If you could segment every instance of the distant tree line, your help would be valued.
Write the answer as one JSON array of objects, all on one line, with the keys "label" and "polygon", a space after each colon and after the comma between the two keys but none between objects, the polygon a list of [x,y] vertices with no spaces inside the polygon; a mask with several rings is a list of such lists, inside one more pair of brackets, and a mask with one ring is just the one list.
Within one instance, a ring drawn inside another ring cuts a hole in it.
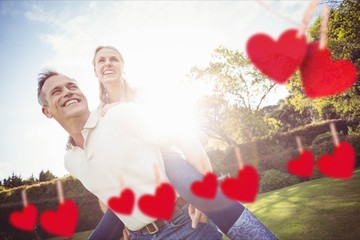
[{"label": "distant tree line", "polygon": [[2,180],[0,180],[0,187],[9,188],[13,188],[25,185],[32,185],[40,182],[44,182],[52,180],[58,177],[55,176],[55,175],[48,170],[46,172],[42,170],[39,174],[39,177],[37,178],[34,177],[33,174],[28,178],[26,179],[22,179],[21,175],[16,175],[15,173],[11,173],[13,174],[7,178],[5,178]]}]

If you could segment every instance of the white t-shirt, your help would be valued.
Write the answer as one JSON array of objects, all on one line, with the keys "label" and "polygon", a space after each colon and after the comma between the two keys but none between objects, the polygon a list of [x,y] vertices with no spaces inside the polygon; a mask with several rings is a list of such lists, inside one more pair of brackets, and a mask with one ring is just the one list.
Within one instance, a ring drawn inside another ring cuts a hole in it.
[{"label": "white t-shirt", "polygon": [[106,204],[111,197],[118,196],[122,190],[121,185],[121,180],[125,187],[133,190],[135,197],[135,206],[132,215],[116,214],[130,230],[138,230],[155,220],[155,219],[143,214],[138,207],[137,202],[140,197],[145,194],[154,194],[157,186],[154,169],[154,163],[159,167],[161,180],[167,181],[162,156],[158,144],[160,130],[150,126],[154,123],[150,115],[145,113],[139,105],[132,103],[122,103],[113,107],[109,108],[103,118],[96,109],[91,113],[82,133],[84,137],[84,150],[78,147],[71,147],[65,155],[65,167],[72,175],[79,179],[86,188]]}]

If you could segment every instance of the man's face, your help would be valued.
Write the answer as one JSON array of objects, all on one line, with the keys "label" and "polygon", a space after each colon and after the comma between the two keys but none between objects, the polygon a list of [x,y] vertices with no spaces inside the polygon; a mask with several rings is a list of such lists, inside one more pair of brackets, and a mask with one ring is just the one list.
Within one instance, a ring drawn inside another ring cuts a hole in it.
[{"label": "man's face", "polygon": [[123,63],[119,54],[114,50],[110,48],[104,48],[100,50],[96,53],[95,60],[95,74],[102,83],[104,83],[112,81],[120,81],[123,73]]},{"label": "man's face", "polygon": [[89,111],[88,108],[88,104],[86,98],[78,87],[75,81],[63,75],[55,75],[47,79],[44,84],[42,90],[45,99],[47,103],[47,106],[43,107],[43,113],[48,117],[53,117],[61,124],[68,119],[76,117],[80,117]]}]

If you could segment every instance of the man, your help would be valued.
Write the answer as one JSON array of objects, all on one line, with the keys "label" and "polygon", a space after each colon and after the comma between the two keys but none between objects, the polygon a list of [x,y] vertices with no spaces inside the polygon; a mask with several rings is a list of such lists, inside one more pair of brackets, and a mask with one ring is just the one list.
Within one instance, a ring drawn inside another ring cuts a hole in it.
[{"label": "man", "polygon": [[[49,118],[54,118],[70,134],[72,141],[71,148],[77,148],[85,153],[84,160],[67,154],[65,164],[70,173],[74,175],[82,182],[84,186],[106,203],[109,198],[118,195],[122,188],[118,177],[122,177],[125,185],[133,190],[137,200],[141,195],[155,192],[157,184],[152,167],[154,163],[159,167],[161,179],[166,179],[160,152],[157,143],[162,142],[158,135],[148,127],[144,127],[145,119],[138,115],[138,110],[131,104],[120,104],[108,110],[104,117],[95,112],[90,113],[86,98],[77,85],[76,81],[52,71],[47,71],[40,75],[38,86],[38,100],[42,107],[42,112]],[[212,223],[199,225],[196,229],[192,229],[190,218],[179,200],[172,221],[179,223],[175,226],[168,222],[154,219],[144,214],[135,206],[132,215],[118,215],[130,231],[131,239],[182,239],[186,238],[197,239],[221,239],[221,235]],[[189,158],[202,158],[202,156],[193,156]],[[161,226],[160,231],[157,226]],[[190,151],[186,151],[191,155]]]}]

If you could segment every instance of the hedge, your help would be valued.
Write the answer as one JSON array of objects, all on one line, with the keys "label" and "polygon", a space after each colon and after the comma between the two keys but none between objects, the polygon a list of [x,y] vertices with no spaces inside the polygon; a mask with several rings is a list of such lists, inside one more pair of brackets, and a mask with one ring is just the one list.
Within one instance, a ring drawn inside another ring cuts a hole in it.
[{"label": "hedge", "polygon": [[[41,227],[38,220],[35,231],[31,232],[22,231],[12,226],[9,222],[9,216],[14,211],[21,211],[23,207],[21,196],[21,192],[25,187],[28,200],[28,202],[34,204],[37,208],[38,212],[38,216],[46,210],[56,210],[58,207],[58,200],[55,180],[51,181],[28,186],[24,186],[0,192],[0,238],[6,240],[16,240],[21,239],[25,240],[30,239],[44,239],[54,237],[54,235],[47,232]],[[102,216],[98,201],[96,197],[85,189],[79,181],[71,177],[66,177],[61,179],[65,197],[65,199],[71,199],[77,204],[79,212],[79,217],[78,224],[76,228],[76,232],[90,230],[94,228]]]}]

